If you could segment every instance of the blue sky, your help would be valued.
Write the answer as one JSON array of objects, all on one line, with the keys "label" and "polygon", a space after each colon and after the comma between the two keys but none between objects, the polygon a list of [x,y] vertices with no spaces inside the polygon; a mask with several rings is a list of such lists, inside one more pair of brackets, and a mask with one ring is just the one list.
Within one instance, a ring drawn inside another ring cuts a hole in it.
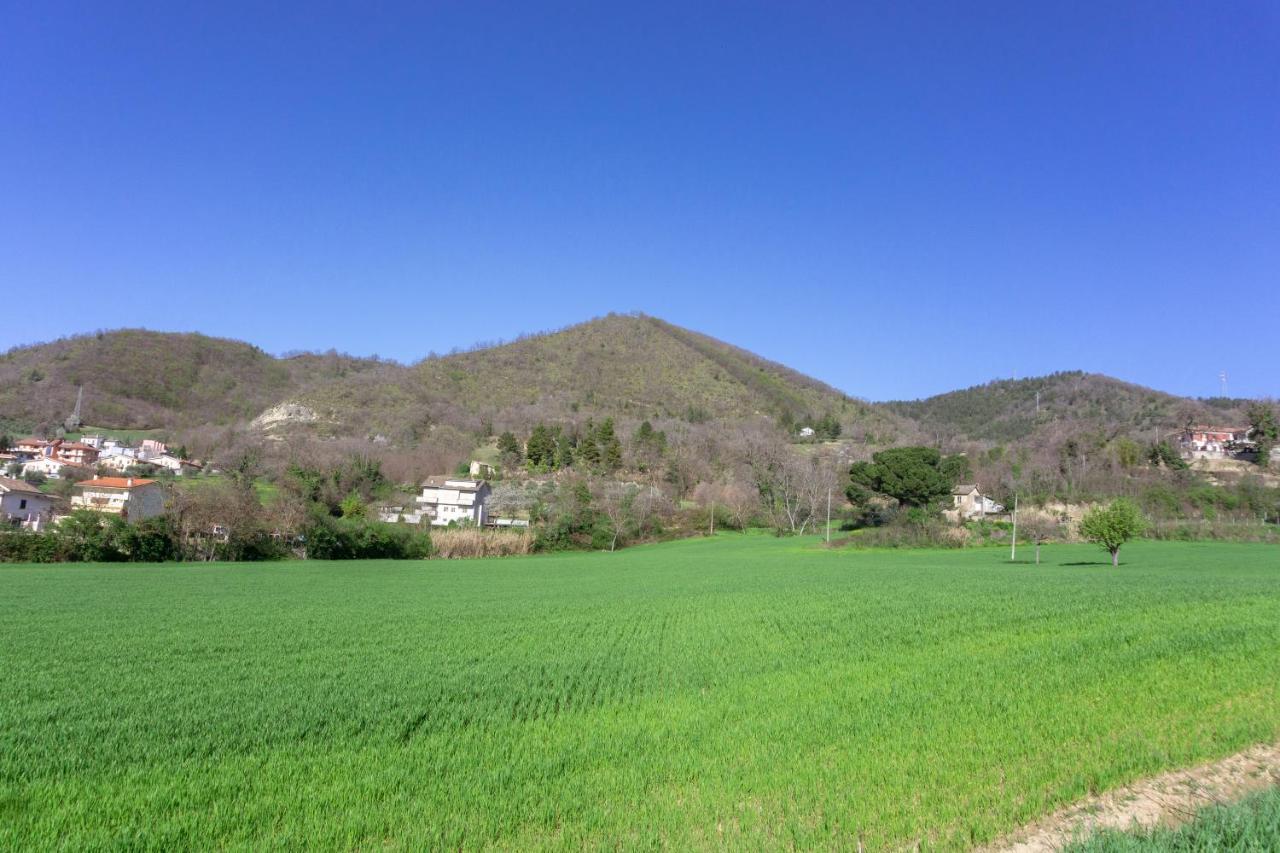
[{"label": "blue sky", "polygon": [[1280,9],[1276,3],[596,3],[258,4],[0,4],[0,286],[9,295],[0,347],[127,325],[248,339],[270,351],[331,348],[410,361],[452,347],[566,325],[611,311],[640,310],[725,339],[872,399],[915,397],[998,378],[1081,368],[1189,395],[1215,395],[1224,368],[1233,394],[1280,396]]}]

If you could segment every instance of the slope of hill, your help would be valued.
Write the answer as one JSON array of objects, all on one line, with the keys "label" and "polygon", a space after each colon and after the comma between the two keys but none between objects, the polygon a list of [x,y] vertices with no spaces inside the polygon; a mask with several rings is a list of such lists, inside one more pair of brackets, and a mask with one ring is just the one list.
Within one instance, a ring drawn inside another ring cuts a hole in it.
[{"label": "slope of hill", "polygon": [[61,423],[73,409],[78,387],[84,386],[83,421],[125,429],[171,428],[203,424],[231,424],[247,420],[272,403],[312,383],[371,369],[378,363],[334,354],[279,359],[245,343],[196,334],[122,330],[67,338],[48,343],[16,348],[0,355],[0,420],[25,428],[46,431]]},{"label": "slope of hill", "polygon": [[850,428],[891,434],[903,427],[898,417],[794,371],[717,340],[647,316],[610,315],[556,332],[527,337],[512,343],[423,361],[404,371],[372,384],[359,375],[319,385],[298,396],[297,401],[316,411],[322,423],[360,426],[395,438],[442,422],[465,428],[523,428],[537,421],[557,421],[605,415],[634,419],[716,421],[763,416],[795,422],[832,413]]},{"label": "slope of hill", "polygon": [[1179,397],[1101,375],[1076,371],[1018,380],[1001,380],[916,401],[896,401],[883,404],[901,416],[916,421],[925,432],[949,438],[999,442],[1019,442],[1052,433],[1087,430],[1128,433],[1133,435],[1154,434],[1179,428],[1190,422],[1242,421],[1241,401],[1227,400],[1202,401]]},{"label": "slope of hill", "polygon": [[385,436],[394,442],[412,444],[441,423],[469,431],[489,428],[527,431],[532,424],[611,416],[625,420],[729,421],[761,416],[798,424],[828,414],[836,415],[852,433],[888,442],[910,426],[890,411],[850,397],[814,379],[736,347],[648,316],[611,315],[550,333],[534,335],[506,344],[426,360],[410,366],[333,354],[274,357],[249,344],[199,335],[127,330],[86,335],[11,350],[0,357],[0,426],[50,432],[71,412],[79,385],[85,387],[84,422],[117,428],[188,428],[200,425],[248,425],[265,412],[255,427],[278,434],[297,429],[323,436]]}]

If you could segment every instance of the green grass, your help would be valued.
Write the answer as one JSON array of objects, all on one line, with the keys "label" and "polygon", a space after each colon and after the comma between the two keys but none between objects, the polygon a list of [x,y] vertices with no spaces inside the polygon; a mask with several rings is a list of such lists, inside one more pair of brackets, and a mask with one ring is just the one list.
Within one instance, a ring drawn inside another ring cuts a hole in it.
[{"label": "green grass", "polygon": [[[225,479],[225,475],[218,474],[208,475],[201,474],[199,475],[187,475],[180,477],[173,477],[169,480],[176,487],[186,491],[199,490],[209,488]],[[254,489],[260,501],[265,505],[273,503],[279,496],[279,486],[265,479],[259,478],[254,481]]]},{"label": "green grass", "polygon": [[1140,543],[1126,547],[1118,571],[1092,546],[1046,547],[1046,565],[1007,564],[996,551],[828,552],[805,541],[731,535],[617,552],[480,561],[0,567],[0,848],[381,847],[741,847],[897,845],[955,848],[986,840],[1091,792],[1230,753],[1280,734],[1280,552],[1259,545]]},{"label": "green grass", "polygon": [[80,431],[67,434],[67,438],[73,440],[80,440],[86,435],[100,435],[106,438],[113,438],[133,444],[137,444],[146,439],[160,437],[165,431],[158,429],[118,429],[105,427],[83,426]]},{"label": "green grass", "polygon": [[1068,853],[1159,853],[1183,851],[1271,851],[1280,848],[1280,787],[1274,787],[1245,798],[1236,803],[1209,807],[1198,812],[1192,822],[1177,828],[1162,828],[1126,833],[1112,831],[1100,833],[1068,848]]}]

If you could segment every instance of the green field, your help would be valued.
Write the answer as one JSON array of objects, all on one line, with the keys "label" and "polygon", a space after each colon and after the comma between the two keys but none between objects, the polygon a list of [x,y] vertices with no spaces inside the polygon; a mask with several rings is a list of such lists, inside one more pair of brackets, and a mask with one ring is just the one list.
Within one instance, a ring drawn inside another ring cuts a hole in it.
[{"label": "green field", "polygon": [[1260,545],[1140,543],[1126,547],[1118,571],[1096,547],[1049,546],[1042,566],[1009,565],[999,550],[827,552],[806,541],[730,535],[617,552],[480,561],[0,567],[0,848],[342,847],[351,848],[838,846],[905,844],[955,848],[986,840],[1068,801],[1160,771],[1221,756],[1280,734],[1280,550]]}]

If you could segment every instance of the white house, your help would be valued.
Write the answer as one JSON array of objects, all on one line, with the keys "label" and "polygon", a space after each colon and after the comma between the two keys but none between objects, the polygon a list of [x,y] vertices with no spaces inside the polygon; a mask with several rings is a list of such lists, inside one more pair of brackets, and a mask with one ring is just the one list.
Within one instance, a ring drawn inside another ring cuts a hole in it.
[{"label": "white house", "polygon": [[25,524],[31,524],[50,519],[52,513],[53,499],[41,492],[35,487],[23,481],[0,477],[0,520]]},{"label": "white house", "polygon": [[976,484],[963,484],[955,487],[951,492],[953,503],[952,507],[945,514],[957,521],[983,517],[989,514],[999,514],[1004,512],[1004,506],[981,494]]},{"label": "white house", "polygon": [[815,431],[812,427],[804,426],[799,431],[799,437],[812,437],[815,435]]},{"label": "white house", "polygon": [[83,509],[112,514],[118,514],[130,521],[139,521],[161,514],[165,508],[163,490],[159,483],[151,479],[95,476],[91,479],[78,482],[71,500],[72,510]]},{"label": "white house", "polygon": [[97,463],[98,469],[106,469],[122,473],[139,464],[139,460],[134,457],[120,454],[112,454],[100,457]]},{"label": "white house", "polygon": [[22,475],[25,476],[31,473],[40,473],[50,479],[60,479],[65,477],[83,476],[85,469],[68,461],[52,457],[43,456],[23,464],[22,469]]},{"label": "white house", "polygon": [[445,526],[451,523],[470,523],[481,527],[485,522],[485,507],[491,488],[486,481],[440,477],[431,477],[423,485],[423,492],[416,499],[421,517],[429,518],[432,526]]}]

